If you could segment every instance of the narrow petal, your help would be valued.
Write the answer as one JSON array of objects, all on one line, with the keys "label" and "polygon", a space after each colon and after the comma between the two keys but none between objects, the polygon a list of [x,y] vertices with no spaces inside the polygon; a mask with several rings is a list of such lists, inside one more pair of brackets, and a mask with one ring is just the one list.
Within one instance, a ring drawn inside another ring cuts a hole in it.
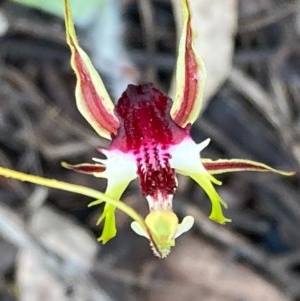
[{"label": "narrow petal", "polygon": [[81,164],[72,165],[65,162],[62,162],[61,165],[65,168],[78,172],[82,173],[89,174],[100,177],[103,172],[104,172],[106,168],[104,165],[96,164],[83,163]]},{"label": "narrow petal", "polygon": [[118,120],[113,111],[114,107],[113,103],[110,98],[100,77],[91,62],[88,56],[79,45],[78,42],[72,18],[69,0],[65,0],[65,21],[67,41],[71,51],[71,65],[76,74],[77,80],[76,88],[75,92],[78,109],[99,135],[107,139],[111,139],[111,134],[115,135],[119,126]]},{"label": "narrow petal", "polygon": [[188,0],[180,0],[183,24],[181,37],[180,39],[178,56],[176,70],[176,90],[173,104],[171,110],[171,115],[173,119],[179,126],[184,127],[188,124],[192,124],[197,118],[200,112],[205,82],[206,80],[206,73],[204,64],[201,59],[197,54],[193,42],[195,38],[191,25],[191,18],[190,5]]},{"label": "narrow petal", "polygon": [[208,159],[201,159],[201,162],[206,170],[211,174],[218,174],[230,172],[249,171],[267,172],[271,172],[286,176],[291,176],[295,174],[295,172],[284,171],[276,169],[262,163],[254,161],[241,159],[220,159],[215,161]]}]

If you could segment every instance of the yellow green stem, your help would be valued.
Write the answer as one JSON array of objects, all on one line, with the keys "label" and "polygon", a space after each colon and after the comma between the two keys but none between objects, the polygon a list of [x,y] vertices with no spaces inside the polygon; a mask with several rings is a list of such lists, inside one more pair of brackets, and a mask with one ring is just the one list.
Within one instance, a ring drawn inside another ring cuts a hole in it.
[{"label": "yellow green stem", "polygon": [[147,228],[143,218],[134,210],[130,207],[123,203],[118,200],[114,200],[108,197],[104,194],[98,191],[88,187],[84,186],[56,180],[54,179],[43,178],[38,176],[28,174],[2,167],[0,167],[0,175],[5,177],[27,182],[33,183],[39,185],[61,190],[67,191],[97,199],[96,203],[102,203],[102,202],[110,204],[122,211],[136,221],[147,230]]}]

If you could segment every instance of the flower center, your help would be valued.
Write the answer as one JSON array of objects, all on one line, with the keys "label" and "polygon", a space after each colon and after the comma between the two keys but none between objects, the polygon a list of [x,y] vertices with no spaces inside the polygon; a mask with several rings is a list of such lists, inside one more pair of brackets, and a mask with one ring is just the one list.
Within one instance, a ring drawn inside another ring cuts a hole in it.
[{"label": "flower center", "polygon": [[189,128],[182,128],[173,121],[170,115],[170,111],[172,103],[170,98],[151,84],[144,84],[139,86],[129,85],[127,89],[122,95],[115,107],[115,113],[119,120],[120,124],[116,135],[112,137],[112,142],[110,146],[110,150],[118,150],[124,153],[130,153],[135,157],[138,175],[142,192],[148,201],[150,210],[172,210],[172,198],[177,186],[177,182],[175,172],[170,165],[170,148],[182,142],[188,135]]}]

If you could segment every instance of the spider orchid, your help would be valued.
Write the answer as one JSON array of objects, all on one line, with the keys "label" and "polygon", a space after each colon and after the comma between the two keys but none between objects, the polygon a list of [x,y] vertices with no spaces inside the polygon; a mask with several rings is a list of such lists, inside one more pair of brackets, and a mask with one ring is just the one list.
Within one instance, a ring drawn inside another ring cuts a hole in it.
[{"label": "spider orchid", "polygon": [[[190,129],[200,112],[206,74],[204,65],[195,50],[193,43],[195,37],[191,25],[190,5],[188,0],[178,0],[181,7],[183,20],[176,70],[176,90],[173,101],[165,94],[149,83],[136,86],[130,84],[115,106],[110,98],[100,77],[93,66],[88,56],[78,44],[70,8],[69,0],[65,0],[65,18],[67,42],[71,51],[71,65],[77,77],[76,92],[77,107],[81,113],[100,136],[112,140],[107,150],[99,147],[99,151],[106,159],[93,158],[94,162],[74,165],[62,163],[65,168],[107,179],[107,187],[104,194],[85,187],[24,174],[0,168],[1,175],[87,195],[96,199],[88,206],[93,206],[105,203],[104,209],[97,223],[104,222],[103,230],[99,240],[105,243],[116,235],[115,210],[117,208],[125,212],[134,220],[131,225],[133,231],[149,240],[155,255],[162,258],[167,256],[175,243],[175,239],[193,226],[194,218],[186,215],[180,223],[172,208],[173,197],[177,187],[176,173],[188,176],[198,183],[210,199],[212,206],[209,218],[217,223],[224,224],[231,221],[223,215],[222,207],[226,208],[226,204],[215,190],[214,185],[222,184],[213,175],[227,172],[248,171],[274,172],[284,175],[292,175],[293,173],[277,170],[258,162],[240,159],[222,159],[214,161],[200,157],[200,153],[209,143],[209,139],[199,143],[194,142],[190,135]],[[119,200],[130,182],[138,177],[142,194],[148,202],[149,213],[144,220],[131,208]]]}]

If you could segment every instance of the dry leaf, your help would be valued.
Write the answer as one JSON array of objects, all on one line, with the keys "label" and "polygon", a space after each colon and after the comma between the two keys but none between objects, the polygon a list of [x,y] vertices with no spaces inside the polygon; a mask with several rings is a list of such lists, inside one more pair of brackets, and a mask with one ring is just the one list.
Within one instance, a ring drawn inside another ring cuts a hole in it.
[{"label": "dry leaf", "polygon": [[[20,250],[17,262],[17,281],[19,289],[19,301],[71,301],[83,301],[87,300],[96,301],[108,301],[111,299],[103,292],[93,282],[89,275],[89,271],[94,263],[98,244],[95,239],[90,233],[73,221],[49,208],[44,207],[36,211],[31,219],[30,228],[32,236],[38,241],[27,247]],[[42,246],[38,247],[40,241]]]},{"label": "dry leaf", "polygon": [[[224,254],[224,252],[218,251],[215,246],[209,244],[203,240],[197,239],[187,236],[182,238],[174,251],[160,269],[171,274],[172,280],[161,286],[159,290],[155,289],[151,290],[149,301],[159,300],[170,301],[193,300],[218,301],[230,301],[234,300],[247,301],[256,301],[260,300],[269,301],[288,301],[275,287],[253,271],[238,263],[230,260]],[[180,283],[180,285],[174,285],[174,283]]]}]

